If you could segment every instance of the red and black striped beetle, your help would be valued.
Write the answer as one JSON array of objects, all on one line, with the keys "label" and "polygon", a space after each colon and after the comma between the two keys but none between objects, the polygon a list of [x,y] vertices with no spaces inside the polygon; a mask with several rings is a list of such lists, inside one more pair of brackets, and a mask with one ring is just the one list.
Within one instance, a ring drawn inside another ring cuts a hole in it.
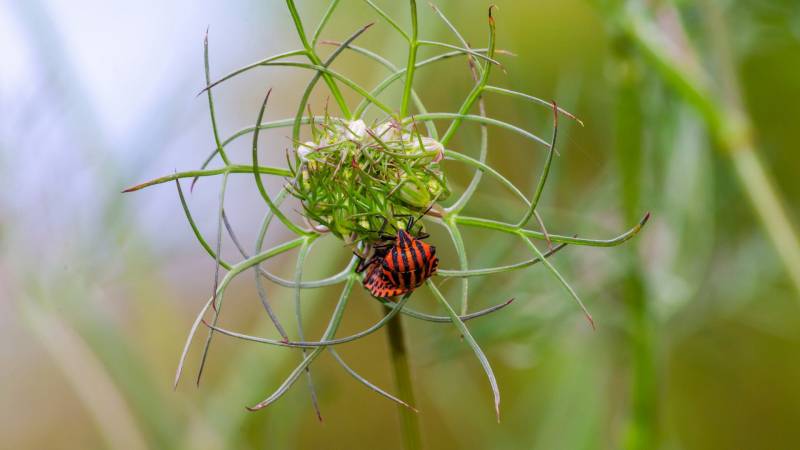
[{"label": "red and black striped beetle", "polygon": [[414,237],[409,231],[413,230],[415,220],[411,216],[405,229],[398,229],[394,236],[381,234],[379,243],[373,246],[373,255],[367,259],[363,259],[357,268],[357,272],[367,271],[362,284],[374,297],[385,298],[406,294],[417,288],[427,279],[436,273],[438,266],[438,260],[435,247],[423,241],[430,235],[421,231]]}]

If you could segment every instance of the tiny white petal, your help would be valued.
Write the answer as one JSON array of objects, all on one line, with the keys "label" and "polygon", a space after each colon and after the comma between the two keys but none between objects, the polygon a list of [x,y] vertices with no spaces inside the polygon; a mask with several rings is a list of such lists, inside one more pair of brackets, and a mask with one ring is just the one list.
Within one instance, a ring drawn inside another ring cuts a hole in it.
[{"label": "tiny white petal", "polygon": [[384,141],[392,141],[397,139],[399,134],[397,129],[395,125],[391,122],[384,122],[377,127],[374,134]]},{"label": "tiny white petal", "polygon": [[346,135],[347,139],[360,140],[364,138],[367,134],[366,132],[367,128],[366,124],[362,120],[358,120],[349,122],[347,126]]},{"label": "tiny white petal", "polygon": [[317,145],[316,143],[310,141],[305,143],[298,146],[297,152],[301,160],[308,161],[307,156],[312,152],[316,151]]},{"label": "tiny white petal", "polygon": [[436,151],[443,152],[444,148],[442,144],[436,140],[432,138],[428,137],[422,137],[422,143],[425,151]]}]

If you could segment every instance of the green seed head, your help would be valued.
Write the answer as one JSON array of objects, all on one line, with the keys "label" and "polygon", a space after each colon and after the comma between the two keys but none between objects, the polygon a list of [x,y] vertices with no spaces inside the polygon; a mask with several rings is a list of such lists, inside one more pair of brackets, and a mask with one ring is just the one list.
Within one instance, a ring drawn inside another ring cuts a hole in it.
[{"label": "green seed head", "polygon": [[377,232],[386,220],[393,224],[395,215],[420,215],[435,201],[445,199],[449,194],[445,177],[439,165],[444,153],[443,145],[431,138],[421,135],[413,125],[406,125],[392,120],[368,127],[362,120],[348,121],[330,117],[318,126],[322,130],[315,134],[316,140],[296,145],[295,152],[300,165],[298,180],[295,184],[294,194],[301,200],[307,217],[325,226],[335,235],[349,242],[374,241],[378,239]]}]

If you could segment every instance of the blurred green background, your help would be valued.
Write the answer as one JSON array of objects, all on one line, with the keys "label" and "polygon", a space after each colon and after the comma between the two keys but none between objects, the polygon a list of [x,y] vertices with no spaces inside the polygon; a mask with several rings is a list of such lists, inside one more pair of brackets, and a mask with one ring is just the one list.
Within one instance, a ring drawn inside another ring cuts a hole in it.
[{"label": "blurred green background", "polygon": [[[599,326],[593,332],[557,282],[541,266],[471,282],[473,305],[485,307],[514,296],[513,306],[469,325],[495,368],[503,397],[501,423],[495,423],[488,384],[474,356],[452,326],[405,320],[424,442],[429,449],[793,449],[800,440],[800,262],[798,258],[800,139],[800,5],[796,0],[610,1],[497,1],[498,47],[518,54],[501,57],[507,72],[495,71],[491,83],[556,101],[585,121],[585,128],[562,120],[558,156],[540,208],[550,232],[600,238],[616,236],[650,210],[653,219],[636,239],[614,248],[568,247],[552,259],[585,300]],[[214,264],[194,240],[170,184],[123,196],[121,188],[159,175],[197,167],[213,146],[206,99],[196,96],[203,82],[202,35],[209,25],[212,79],[265,56],[299,46],[283,1],[214,2],[3,1],[0,6],[0,262],[0,432],[4,448],[347,449],[401,448],[396,406],[355,382],[326,355],[313,366],[324,422],[318,423],[302,381],[277,403],[256,414],[243,409],[268,396],[298,362],[298,352],[218,337],[199,390],[192,383],[200,348],[190,353],[189,372],[175,393],[170,386],[186,330],[213,287]],[[251,72],[214,90],[222,135],[253,124],[265,89],[274,87],[269,118],[289,117],[310,74],[275,68]],[[530,194],[545,153],[509,132],[491,129],[489,163]],[[464,58],[421,69],[416,86],[431,111],[455,111],[472,84]],[[394,392],[384,330],[340,349],[343,357],[372,382]],[[227,211],[243,242],[252,242],[265,209],[249,176],[233,176]],[[224,326],[255,334],[269,333],[250,277],[244,276],[229,290]],[[464,228],[471,268],[518,261],[528,256],[510,237]],[[547,108],[496,96],[486,98],[489,114],[548,137],[552,115]],[[486,4],[471,0],[436,2],[474,47],[486,43]],[[511,221],[522,209],[499,184],[486,179],[468,214]],[[339,41],[377,17],[361,1],[344,0],[324,37]],[[202,180],[189,199],[204,235],[215,236],[217,180]],[[330,275],[342,267],[350,251],[329,238],[312,250],[306,278]],[[334,288],[304,293],[308,336],[318,337],[339,293]],[[380,22],[358,41],[402,66],[406,49],[391,28]],[[340,334],[349,334],[373,324],[384,311],[359,291],[352,302]],[[346,53],[334,67],[367,86],[382,80],[386,71],[358,56]],[[421,37],[458,43],[424,1],[420,5]],[[270,132],[265,162],[280,165],[289,131]],[[475,156],[480,128],[468,123],[451,146]],[[322,15],[326,1],[298,1],[309,30]],[[445,232],[432,229],[445,269],[457,266]],[[271,298],[283,314],[291,313],[291,290],[270,286]],[[380,5],[407,27],[406,2],[380,1]],[[445,165],[456,192],[468,182],[469,171]],[[266,265],[288,277],[296,252]],[[228,151],[236,161],[248,162],[248,143],[242,142]],[[411,301],[416,308],[436,311],[436,304],[423,293]],[[327,98],[321,86],[312,100],[318,112]],[[230,241],[223,241],[223,256],[238,259]],[[447,297],[456,297],[458,282],[444,284]],[[271,231],[267,240],[275,244],[288,235]]]}]

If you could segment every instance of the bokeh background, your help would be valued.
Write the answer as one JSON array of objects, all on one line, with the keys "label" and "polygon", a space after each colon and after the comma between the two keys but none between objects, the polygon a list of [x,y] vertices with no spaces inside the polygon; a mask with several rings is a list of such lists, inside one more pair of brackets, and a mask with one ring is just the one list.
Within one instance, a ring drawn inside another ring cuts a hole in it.
[{"label": "bokeh background", "polygon": [[[633,225],[648,210],[653,217],[641,235],[617,248],[569,247],[552,259],[588,304],[599,327],[593,332],[555,279],[540,266],[471,283],[473,304],[484,307],[514,296],[513,306],[469,325],[495,367],[503,396],[502,423],[495,423],[488,385],[477,361],[452,326],[405,321],[426,448],[501,449],[793,449],[800,443],[800,263],[798,247],[800,175],[800,5],[796,0],[608,1],[497,0],[498,48],[513,51],[491,83],[554,100],[583,119],[585,128],[563,120],[554,171],[539,209],[551,232],[609,239]],[[299,47],[285,4],[279,0],[211,2],[4,0],[0,5],[0,430],[3,448],[344,449],[401,448],[396,406],[359,385],[326,355],[313,366],[324,422],[317,422],[304,381],[268,409],[252,414],[243,409],[266,397],[299,361],[297,351],[217,338],[201,388],[192,383],[200,348],[190,354],[187,376],[175,393],[170,385],[187,329],[213,287],[214,264],[191,236],[172,184],[122,196],[123,187],[170,172],[196,168],[214,146],[205,97],[195,96],[203,84],[203,34],[209,26],[212,79],[266,55]],[[214,90],[222,135],[253,124],[265,89],[274,87],[268,117],[290,117],[310,73],[272,68],[251,72]],[[545,152],[509,133],[490,130],[490,164],[531,193]],[[416,86],[432,111],[454,111],[472,84],[464,58],[421,70]],[[243,242],[252,242],[265,209],[249,176],[233,176],[226,208]],[[394,391],[384,332],[341,348],[342,355],[373,383]],[[224,325],[254,334],[270,334],[250,277],[244,276],[229,291]],[[505,236],[464,229],[473,268],[525,259],[518,243]],[[548,136],[552,117],[547,108],[497,96],[486,98],[489,114]],[[475,47],[486,43],[486,2],[441,0],[436,2]],[[468,211],[474,215],[511,220],[521,209],[498,184],[486,180]],[[324,37],[341,40],[377,17],[360,1],[344,0]],[[188,199],[204,235],[215,236],[218,179],[205,179]],[[379,22],[358,41],[402,66],[406,48],[391,28]],[[306,277],[335,273],[343,265],[349,251],[331,238],[313,249]],[[309,336],[319,336],[338,293],[324,288],[303,295]],[[384,312],[360,292],[349,309],[341,335],[365,328]],[[385,69],[347,53],[334,66],[367,86],[385,77]],[[458,43],[423,1],[420,5],[422,37]],[[290,142],[285,130],[265,133],[264,160],[279,165]],[[474,156],[480,129],[468,123],[452,146]],[[327,5],[321,0],[297,2],[310,31]],[[445,268],[457,266],[445,232],[433,229]],[[291,313],[291,291],[272,286],[269,294],[283,314]],[[454,190],[464,187],[470,173],[458,165],[446,166]],[[406,3],[381,1],[380,5],[407,27]],[[296,254],[290,252],[267,266],[288,276]],[[248,161],[248,144],[243,142],[228,151],[236,161]],[[436,304],[421,293],[414,306],[436,312]],[[312,99],[319,111],[327,98],[322,85]],[[222,255],[234,261],[238,255],[226,239]],[[458,295],[458,282],[444,284],[449,299]],[[276,229],[267,239],[275,244],[289,235]]]}]

